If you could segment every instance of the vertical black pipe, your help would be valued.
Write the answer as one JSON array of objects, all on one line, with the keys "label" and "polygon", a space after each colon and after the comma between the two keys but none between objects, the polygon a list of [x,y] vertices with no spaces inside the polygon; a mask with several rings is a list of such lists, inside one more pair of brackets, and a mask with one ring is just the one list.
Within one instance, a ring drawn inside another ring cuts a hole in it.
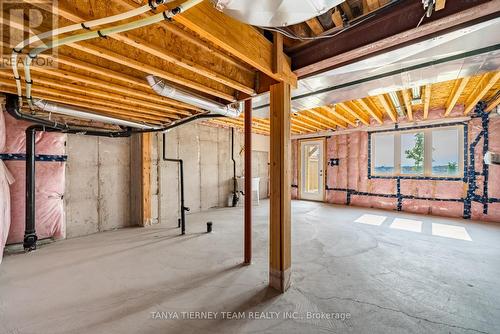
[{"label": "vertical black pipe", "polygon": [[25,230],[23,246],[26,251],[36,250],[37,236],[35,226],[35,139],[36,131],[41,129],[37,124],[26,128],[26,178],[25,182],[26,192],[25,219]]},{"label": "vertical black pipe", "polygon": [[236,168],[236,162],[234,158],[234,128],[231,128],[231,158],[233,165],[233,191],[232,206],[234,207],[236,206],[238,202],[237,189]]},{"label": "vertical black pipe", "polygon": [[180,186],[180,215],[181,215],[179,227],[181,227],[181,234],[184,235],[185,233],[186,220],[185,217],[185,211],[191,210],[185,206],[184,187],[183,159],[171,159],[166,157],[166,135],[167,134],[163,133],[163,161],[175,162],[179,164]]}]

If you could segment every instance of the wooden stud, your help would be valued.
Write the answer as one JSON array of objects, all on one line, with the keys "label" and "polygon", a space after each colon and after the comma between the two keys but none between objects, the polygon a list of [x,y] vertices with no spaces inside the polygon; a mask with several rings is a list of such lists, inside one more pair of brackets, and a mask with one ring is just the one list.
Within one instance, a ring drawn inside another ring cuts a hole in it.
[{"label": "wooden stud", "polygon": [[278,32],[274,32],[273,34],[274,38],[273,47],[273,72],[277,74],[277,73],[281,73],[283,70],[283,36],[282,34]]},{"label": "wooden stud", "polygon": [[366,100],[362,99],[357,99],[356,102],[358,102],[362,108],[372,116],[379,124],[383,124],[383,118],[380,111],[377,108],[369,98],[366,98]]},{"label": "wooden stud", "polygon": [[412,121],[413,119],[413,114],[411,101],[412,99],[410,90],[406,89],[403,89],[401,92],[404,102],[407,114],[408,120]]},{"label": "wooden stud", "polygon": [[493,72],[484,74],[479,82],[474,89],[472,93],[467,100],[465,104],[465,108],[464,113],[466,115],[470,113],[474,109],[476,105],[488,92],[500,78],[500,71],[496,71],[498,72]]},{"label": "wooden stud", "polygon": [[470,78],[466,77],[455,81],[455,83],[452,91],[446,104],[446,110],[444,115],[445,117],[449,115],[455,106],[458,100],[462,94]]},{"label": "wooden stud", "polygon": [[397,115],[396,113],[389,104],[384,94],[380,95],[378,95],[377,98],[382,106],[387,115],[390,117],[393,122],[397,122]]},{"label": "wooden stud", "polygon": [[271,122],[270,143],[270,201],[269,264],[269,285],[280,292],[284,292],[290,287],[291,265],[291,168],[290,162],[291,150],[290,125],[290,107],[291,97],[289,84],[282,82],[271,86],[270,99],[270,118]]},{"label": "wooden stud", "polygon": [[134,134],[131,139],[131,216],[136,225],[143,226],[148,226],[152,224],[151,207],[151,157],[152,135],[151,133],[144,133],[140,134]]}]

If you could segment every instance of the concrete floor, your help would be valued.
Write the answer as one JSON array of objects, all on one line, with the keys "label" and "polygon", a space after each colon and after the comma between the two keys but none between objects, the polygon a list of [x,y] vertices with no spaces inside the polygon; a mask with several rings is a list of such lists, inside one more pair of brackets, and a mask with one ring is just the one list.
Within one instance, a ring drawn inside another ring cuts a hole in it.
[{"label": "concrete floor", "polygon": [[[157,226],[149,228],[130,228],[62,241],[45,246],[33,253],[7,256],[0,268],[0,333],[288,333],[500,333],[500,225],[398,213],[393,212],[297,201],[293,202],[293,263],[292,286],[286,294],[280,295],[267,288],[268,227],[267,222],[268,202],[264,200],[254,213],[254,264],[242,268],[242,208],[217,209],[188,216],[187,236],[178,236],[178,229],[170,226]],[[214,320],[168,319],[176,316],[182,318],[185,311],[219,312]],[[240,319],[224,320],[222,312],[242,312]],[[203,234],[207,220],[214,221],[214,233]],[[310,319],[307,312],[311,312],[316,317],[330,315],[333,319]],[[284,312],[295,312],[295,319],[284,320]],[[278,317],[274,319],[248,320],[252,316]]]}]

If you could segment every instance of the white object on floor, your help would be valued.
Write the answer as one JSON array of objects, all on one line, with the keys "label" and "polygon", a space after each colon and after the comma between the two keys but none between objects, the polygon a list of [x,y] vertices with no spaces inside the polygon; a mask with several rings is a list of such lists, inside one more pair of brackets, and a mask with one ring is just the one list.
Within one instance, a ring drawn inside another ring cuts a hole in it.
[{"label": "white object on floor", "polygon": [[[252,180],[251,185],[252,193],[254,193],[253,199],[254,198],[258,206],[260,203],[260,177],[253,177]],[[245,177],[237,177],[237,188],[240,192],[244,193],[244,181]],[[239,197],[243,199],[244,196]]]}]

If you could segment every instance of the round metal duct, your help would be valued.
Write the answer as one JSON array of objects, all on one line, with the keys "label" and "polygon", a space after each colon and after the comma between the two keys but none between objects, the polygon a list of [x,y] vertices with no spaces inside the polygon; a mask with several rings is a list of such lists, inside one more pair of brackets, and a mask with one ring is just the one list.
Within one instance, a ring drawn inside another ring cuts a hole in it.
[{"label": "round metal duct", "polygon": [[286,26],[299,23],[320,15],[324,13],[333,7],[343,2],[343,0],[212,0],[216,7],[228,15],[238,20],[251,25],[266,27],[277,27]]}]

